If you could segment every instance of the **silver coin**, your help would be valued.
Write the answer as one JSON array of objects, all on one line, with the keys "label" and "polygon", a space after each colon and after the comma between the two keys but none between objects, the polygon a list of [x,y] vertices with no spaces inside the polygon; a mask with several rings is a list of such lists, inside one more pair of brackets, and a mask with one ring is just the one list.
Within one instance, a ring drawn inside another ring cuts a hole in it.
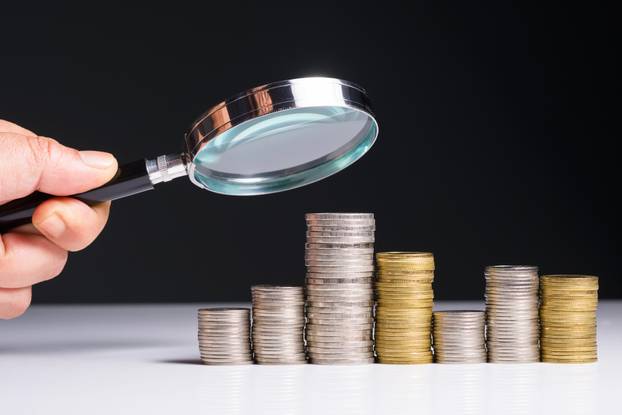
[{"label": "silver coin", "polygon": [[374,262],[373,257],[373,243],[369,243],[367,247],[351,246],[347,244],[341,244],[340,246],[332,247],[325,245],[335,245],[333,244],[319,244],[319,246],[306,246],[304,258],[305,260],[326,261],[336,261],[340,260],[349,261],[363,261]]},{"label": "silver coin", "polygon": [[538,300],[539,280],[537,267],[529,266],[494,266],[485,268],[486,289],[485,296],[487,329],[486,334],[489,361],[526,362],[533,361],[539,354],[538,344],[539,340]]},{"label": "silver coin", "polygon": [[373,361],[373,322],[374,293],[372,284],[374,275],[373,243],[375,239],[375,222],[372,214],[308,214],[306,218],[307,224],[305,251],[305,263],[307,271],[305,283],[307,321],[305,333],[308,354],[311,362],[340,362],[350,363]]},{"label": "silver coin", "polygon": [[307,285],[311,285],[318,286],[316,285],[345,284],[359,284],[367,286],[373,286],[373,278],[369,277],[370,278],[310,278],[306,277],[305,281]]},{"label": "silver coin", "polygon": [[305,248],[312,251],[318,249],[330,249],[334,250],[347,249],[353,249],[355,248],[360,249],[364,249],[373,250],[374,242],[353,243],[337,243],[315,242],[305,242]]},{"label": "silver coin", "polygon": [[354,237],[366,237],[373,236],[375,234],[374,230],[363,230],[352,228],[347,230],[343,229],[323,229],[321,230],[311,227],[307,229],[306,236],[308,237],[332,237],[336,238],[347,237],[345,238]]},{"label": "silver coin", "polygon": [[314,319],[341,320],[353,318],[353,319],[372,318],[373,320],[373,314],[370,312],[354,313],[356,314],[348,313],[332,313],[318,312],[313,310],[307,312],[307,319],[312,320]]},{"label": "silver coin", "polygon": [[339,279],[350,279],[354,280],[356,279],[367,280],[373,277],[373,272],[355,272],[348,271],[344,272],[340,272],[320,273],[307,273],[305,278],[315,280],[326,279],[330,280]]},{"label": "silver coin", "polygon": [[305,265],[310,266],[345,266],[368,265],[373,264],[373,259],[365,256],[354,257],[350,256],[338,256],[336,255],[332,257],[323,256],[319,257],[317,256],[313,256],[305,258]]},{"label": "silver coin", "polygon": [[255,358],[258,363],[272,363],[272,364],[304,361],[304,325],[306,320],[304,314],[304,287],[262,285],[253,287],[252,291],[253,311],[253,326],[252,335]]},{"label": "silver coin", "polygon": [[307,229],[330,228],[346,229],[347,228],[358,228],[367,229],[371,228],[375,229],[376,225],[375,220],[371,219],[359,219],[345,220],[325,219],[320,220],[307,220],[306,223]]},{"label": "silver coin", "polygon": [[373,295],[374,292],[372,284],[348,283],[341,283],[339,284],[321,284],[317,285],[311,284],[307,284],[306,291],[307,294],[311,292],[316,292],[320,293],[325,292],[333,292],[346,293],[350,292],[355,293],[367,293],[365,294]]},{"label": "silver coin", "polygon": [[305,214],[305,219],[308,220],[333,219],[337,219],[341,220],[348,219],[374,219],[374,213],[362,212],[313,212]]}]

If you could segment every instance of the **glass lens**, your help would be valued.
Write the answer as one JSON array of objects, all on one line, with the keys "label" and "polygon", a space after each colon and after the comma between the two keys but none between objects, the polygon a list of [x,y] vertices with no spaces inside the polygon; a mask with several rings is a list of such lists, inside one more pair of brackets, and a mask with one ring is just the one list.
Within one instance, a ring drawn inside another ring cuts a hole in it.
[{"label": "glass lens", "polygon": [[347,107],[321,106],[280,111],[249,120],[224,132],[210,141],[194,158],[194,178],[208,189],[215,192],[233,195],[253,195],[277,192],[301,186],[314,182],[337,172],[351,164],[363,155],[372,145],[377,135],[377,125],[374,119],[365,112]]}]

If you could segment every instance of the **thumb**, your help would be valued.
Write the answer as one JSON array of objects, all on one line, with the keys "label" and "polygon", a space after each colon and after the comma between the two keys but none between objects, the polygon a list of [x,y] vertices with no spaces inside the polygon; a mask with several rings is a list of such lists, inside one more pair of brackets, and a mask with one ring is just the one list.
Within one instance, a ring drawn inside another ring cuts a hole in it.
[{"label": "thumb", "polygon": [[80,151],[64,146],[50,138],[38,136],[28,136],[12,133],[0,133],[0,203],[23,197],[37,190],[59,196],[65,196],[86,191],[103,184],[112,178],[117,170],[117,161],[111,154],[97,151]]}]

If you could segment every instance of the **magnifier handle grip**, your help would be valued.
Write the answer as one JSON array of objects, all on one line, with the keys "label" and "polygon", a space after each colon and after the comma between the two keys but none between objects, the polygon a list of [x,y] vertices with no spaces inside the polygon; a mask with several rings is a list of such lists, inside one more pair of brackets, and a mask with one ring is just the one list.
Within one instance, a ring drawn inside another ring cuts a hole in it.
[{"label": "magnifier handle grip", "polygon": [[[121,198],[149,190],[154,188],[147,169],[146,160],[138,160],[119,167],[117,172],[113,178],[105,184],[89,191],[69,196],[91,205]],[[15,227],[31,222],[33,212],[39,204],[55,196],[39,192],[35,193],[0,206],[0,234]]]}]

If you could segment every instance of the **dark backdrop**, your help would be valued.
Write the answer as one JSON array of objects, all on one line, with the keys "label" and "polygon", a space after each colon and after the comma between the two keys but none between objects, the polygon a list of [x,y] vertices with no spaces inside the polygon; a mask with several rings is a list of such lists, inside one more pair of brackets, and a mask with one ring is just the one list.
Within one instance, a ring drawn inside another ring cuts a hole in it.
[{"label": "dark backdrop", "polygon": [[589,273],[601,276],[601,297],[622,297],[619,250],[620,240],[619,164],[617,151],[619,96],[612,12],[590,3],[576,9],[539,3],[535,7],[467,2],[410,2],[410,8],[384,1],[366,4],[362,2],[248,2],[203,2],[203,7],[168,4],[167,8],[71,9],[55,5],[53,9],[28,3],[29,10],[0,10],[0,116],[78,148],[109,150],[123,162],[180,150],[184,131],[199,113],[231,94],[270,81],[310,75],[336,76],[365,85],[372,98],[382,131],[374,150],[351,168],[319,184],[281,194],[249,198],[226,197],[201,191],[182,179],[160,186],[157,190],[114,203],[110,225],[90,249],[72,255],[63,276],[35,288],[35,302],[208,301],[248,300],[251,283],[303,283],[304,212],[318,211],[372,211],[377,215],[377,250],[427,250],[435,252],[437,263],[435,288],[437,299],[482,299],[484,265],[502,263],[538,264],[543,273]]}]

